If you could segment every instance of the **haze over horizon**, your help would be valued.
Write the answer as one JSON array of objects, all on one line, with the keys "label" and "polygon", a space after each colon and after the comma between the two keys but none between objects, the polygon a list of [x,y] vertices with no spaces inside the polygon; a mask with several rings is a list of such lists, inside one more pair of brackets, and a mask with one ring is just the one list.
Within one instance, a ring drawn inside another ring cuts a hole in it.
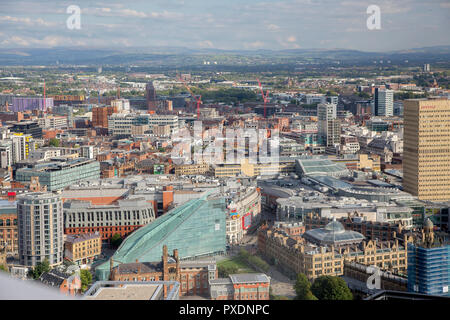
[{"label": "haze over horizon", "polygon": [[[383,52],[425,47],[450,45],[450,38],[447,33],[450,28],[450,0],[431,0],[426,2],[415,0],[398,0],[394,2],[386,0],[369,1],[345,0],[230,0],[226,2],[199,0],[137,0],[125,5],[116,0],[108,1],[83,0],[71,1],[43,0],[36,1],[24,0],[5,0],[0,3],[0,45],[4,48],[50,48],[55,47],[110,48],[145,48],[174,47],[196,49],[244,50],[327,49],[339,48],[369,52]],[[369,16],[366,12],[368,5],[379,5],[381,12],[381,30],[369,30],[365,24]],[[68,29],[66,23],[70,15],[66,11],[71,4],[81,8],[81,29]]]}]

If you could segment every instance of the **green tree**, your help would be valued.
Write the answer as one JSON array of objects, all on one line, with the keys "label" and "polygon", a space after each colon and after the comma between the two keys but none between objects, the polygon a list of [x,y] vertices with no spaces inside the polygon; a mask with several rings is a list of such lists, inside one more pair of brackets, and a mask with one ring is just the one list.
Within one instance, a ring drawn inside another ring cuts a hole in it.
[{"label": "green tree", "polygon": [[42,262],[37,263],[33,270],[31,271],[31,275],[33,278],[34,279],[38,279],[43,273],[48,272],[51,270],[49,263],[50,262],[46,259]]},{"label": "green tree", "polygon": [[333,276],[321,276],[315,280],[311,288],[312,294],[316,296],[320,300],[352,300],[353,296],[350,290],[345,282],[342,278]]},{"label": "green tree", "polygon": [[55,147],[59,147],[60,143],[60,140],[56,139],[57,138],[52,138],[51,140],[50,138],[49,145]]},{"label": "green tree", "polygon": [[0,265],[0,271],[8,272],[8,268],[6,266],[2,265]]},{"label": "green tree", "polygon": [[219,265],[218,268],[218,273],[219,277],[223,278],[227,278],[230,274],[234,274],[238,273],[239,268],[238,267],[234,265],[226,266]]},{"label": "green tree", "polygon": [[298,273],[296,282],[294,285],[294,289],[296,293],[296,299],[299,300],[317,300],[317,298],[312,294],[311,289],[311,284],[304,273]]},{"label": "green tree", "polygon": [[81,289],[83,292],[87,290],[88,286],[92,283],[92,274],[87,270],[81,270],[80,273],[81,285]]},{"label": "green tree", "polygon": [[116,233],[112,236],[111,240],[111,244],[113,247],[118,248],[122,242],[123,240],[121,236],[119,235],[121,234]]}]

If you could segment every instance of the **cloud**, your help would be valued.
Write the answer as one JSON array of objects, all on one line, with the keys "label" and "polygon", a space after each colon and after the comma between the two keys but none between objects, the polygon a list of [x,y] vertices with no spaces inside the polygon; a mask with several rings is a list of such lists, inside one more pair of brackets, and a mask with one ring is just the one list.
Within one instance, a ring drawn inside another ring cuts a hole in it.
[{"label": "cloud", "polygon": [[280,29],[280,27],[278,25],[274,24],[269,24],[267,27],[268,30],[272,31],[276,31]]},{"label": "cloud", "polygon": [[197,43],[200,48],[214,48],[214,44],[210,41],[209,40],[206,40],[198,42]]},{"label": "cloud", "polygon": [[135,17],[144,18],[149,16],[146,13],[130,9],[123,9],[118,11],[119,15],[119,16],[130,17]]},{"label": "cloud", "polygon": [[42,39],[38,39],[29,37],[12,36],[0,42],[1,45],[6,45],[26,47],[34,46],[37,47],[50,47],[48,48],[64,45],[73,45],[82,46],[86,45],[86,42],[81,40],[76,40],[71,38],[67,38],[59,36],[47,36]]},{"label": "cloud", "polygon": [[297,41],[295,36],[289,36],[287,39],[288,42],[292,43]]},{"label": "cloud", "polygon": [[41,18],[36,19],[32,19],[27,17],[23,18],[10,16],[0,16],[0,21],[12,23],[21,24],[25,24],[28,26],[55,26],[56,24],[57,23],[45,21]]},{"label": "cloud", "polygon": [[244,43],[244,48],[247,49],[259,49],[264,47],[265,45],[265,43],[261,41],[257,41],[249,43]]}]

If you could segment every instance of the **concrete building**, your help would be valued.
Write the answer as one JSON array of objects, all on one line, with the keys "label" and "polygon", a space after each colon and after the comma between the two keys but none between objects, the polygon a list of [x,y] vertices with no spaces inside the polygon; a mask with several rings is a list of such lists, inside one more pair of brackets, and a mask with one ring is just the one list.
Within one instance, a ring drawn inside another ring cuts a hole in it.
[{"label": "concrete building", "polygon": [[384,90],[377,88],[375,88],[374,104],[375,112],[375,116],[381,116],[386,117],[393,116],[394,112],[394,91],[392,90],[387,90],[389,89]]},{"label": "concrete building", "polygon": [[67,116],[61,116],[47,115],[43,117],[39,117],[37,120],[39,127],[43,128],[44,129],[58,129],[67,128],[68,126]]},{"label": "concrete building", "polygon": [[421,200],[444,201],[450,200],[450,125],[450,100],[445,99],[439,100],[414,99],[414,100],[404,100],[404,126],[403,183],[404,190],[409,193],[417,197]]},{"label": "concrete building", "polygon": [[60,190],[77,182],[89,179],[98,179],[100,176],[100,164],[92,159],[76,158],[77,159],[69,160],[61,159],[57,161],[45,162],[46,163],[33,164],[31,168],[21,168],[16,171],[16,181],[23,183],[29,183],[32,177],[39,177],[39,182],[43,185],[47,186],[48,191]]},{"label": "concrete building", "polygon": [[64,239],[63,237],[63,219],[62,202],[60,196],[50,193],[28,193],[17,198],[18,233],[19,243],[19,257],[21,265],[34,267],[38,263],[43,262],[46,258],[51,266],[62,264],[63,258]]},{"label": "concrete building", "polygon": [[105,205],[94,205],[87,201],[75,200],[69,200],[64,203],[64,229],[66,234],[84,234],[96,232],[100,233],[102,240],[110,240],[112,236],[117,233],[123,238],[130,234],[135,230],[151,222],[155,219],[154,205],[141,198],[127,200],[118,200],[117,204]]},{"label": "concrete building", "polygon": [[340,120],[337,119],[337,107],[335,104],[327,103],[322,103],[317,105],[318,129],[318,133],[319,137],[324,145],[330,147],[340,143],[340,137],[341,131]]},{"label": "concrete building", "polygon": [[170,125],[170,134],[176,134],[178,131],[178,115],[168,115],[146,114],[137,114],[133,113],[123,114],[116,113],[108,117],[108,130],[110,135],[132,135],[132,127],[140,125],[148,125],[150,129],[156,126],[163,126]]}]

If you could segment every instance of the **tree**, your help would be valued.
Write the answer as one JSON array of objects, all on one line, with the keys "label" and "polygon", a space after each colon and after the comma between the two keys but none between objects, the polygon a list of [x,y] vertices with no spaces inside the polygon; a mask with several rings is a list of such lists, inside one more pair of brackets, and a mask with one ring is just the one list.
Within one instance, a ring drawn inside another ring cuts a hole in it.
[{"label": "tree", "polygon": [[55,147],[59,147],[60,141],[58,139],[54,138],[52,138],[51,140],[50,138],[49,145]]},{"label": "tree", "polygon": [[118,248],[122,242],[123,240],[120,235],[121,234],[116,233],[112,236],[111,241],[111,245],[116,248]]},{"label": "tree", "polygon": [[316,296],[320,300],[352,300],[353,296],[350,290],[345,282],[342,278],[333,276],[321,276],[315,280],[311,288],[312,294]]},{"label": "tree", "polygon": [[6,266],[2,265],[0,265],[0,271],[8,272],[8,268]]},{"label": "tree", "polygon": [[297,276],[296,284],[295,282],[294,287],[296,294],[296,299],[299,300],[317,300],[317,299],[313,294],[311,291],[311,284],[305,274],[301,273],[300,272]]},{"label": "tree", "polygon": [[81,285],[81,289],[83,292],[87,290],[88,286],[92,283],[92,274],[87,270],[81,270],[80,273]]},{"label": "tree", "polygon": [[218,271],[219,277],[223,278],[227,278],[230,274],[234,274],[238,273],[238,267],[234,265],[225,266],[221,265],[218,266]]},{"label": "tree", "polygon": [[42,262],[37,263],[33,270],[32,269],[31,275],[33,278],[34,279],[38,279],[43,273],[48,272],[51,270],[48,259],[46,259]]}]

